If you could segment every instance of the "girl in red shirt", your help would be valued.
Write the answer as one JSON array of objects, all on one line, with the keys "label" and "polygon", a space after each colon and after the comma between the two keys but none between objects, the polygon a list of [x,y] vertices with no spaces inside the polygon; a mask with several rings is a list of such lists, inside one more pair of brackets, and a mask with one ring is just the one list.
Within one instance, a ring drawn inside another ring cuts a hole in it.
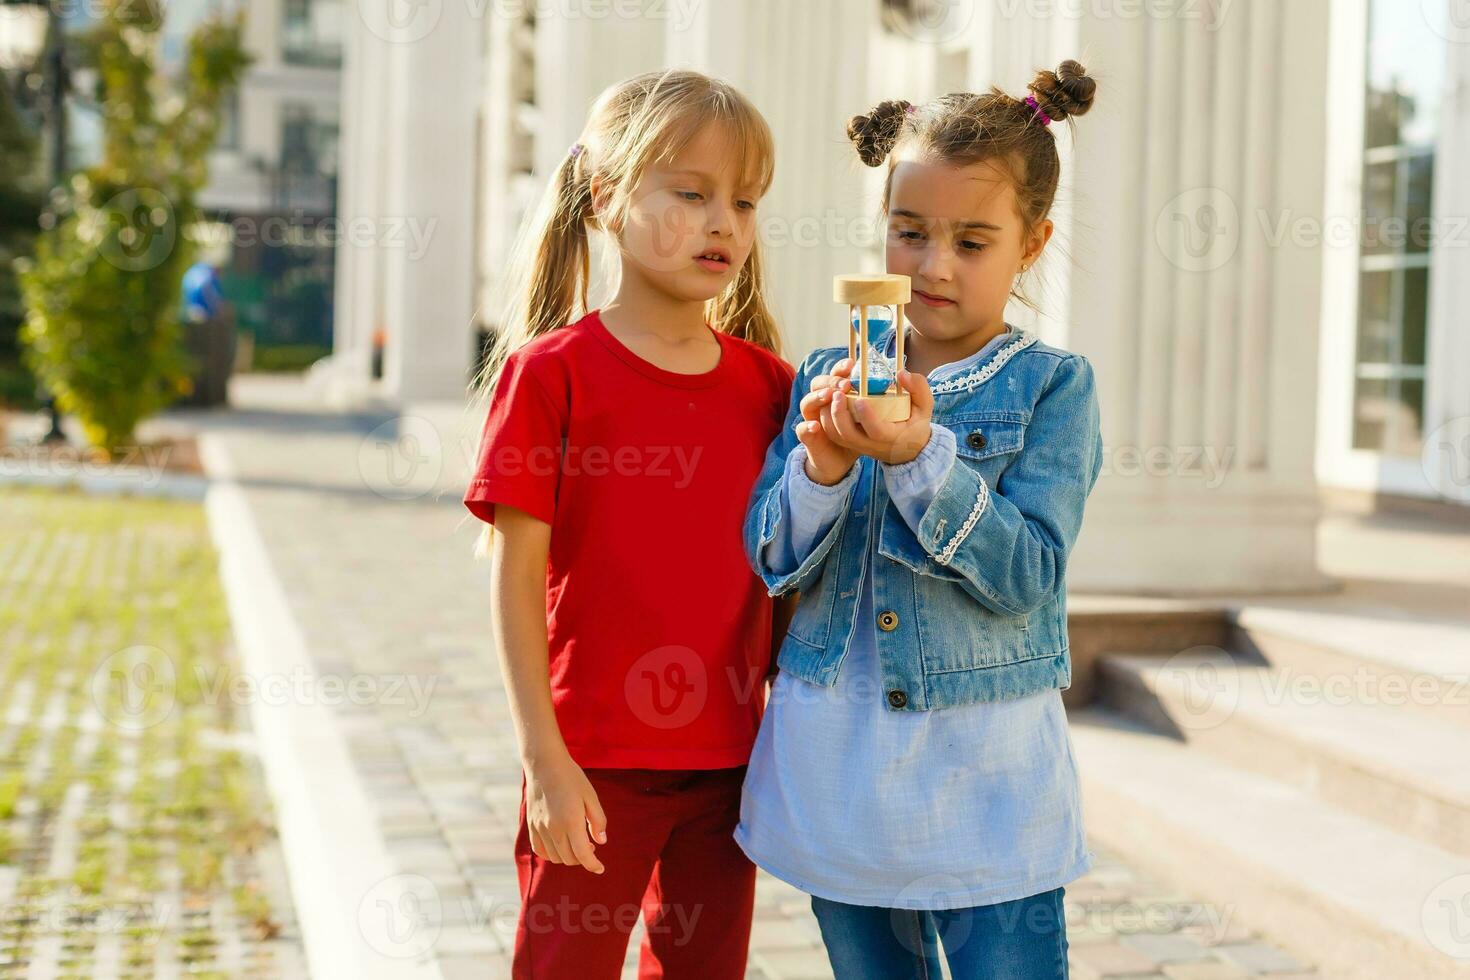
[{"label": "girl in red shirt", "polygon": [[[522,758],[523,782],[516,856],[521,899],[513,976],[589,980],[618,977],[636,918],[645,917],[640,976],[744,977],[756,871],[734,841],[744,772],[760,721],[771,657],[771,602],[744,556],[739,531],[766,448],[782,427],[794,371],[779,355],[779,335],[762,297],[754,212],[773,175],[771,132],[754,106],[731,86],[688,70],[639,75],[605,91],[553,179],[529,266],[528,287],[507,320],[475,388],[491,397],[465,506],[485,523],[481,551],[492,555],[494,633]],[[601,310],[586,310],[590,230],[602,230],[619,266],[615,292]]]}]

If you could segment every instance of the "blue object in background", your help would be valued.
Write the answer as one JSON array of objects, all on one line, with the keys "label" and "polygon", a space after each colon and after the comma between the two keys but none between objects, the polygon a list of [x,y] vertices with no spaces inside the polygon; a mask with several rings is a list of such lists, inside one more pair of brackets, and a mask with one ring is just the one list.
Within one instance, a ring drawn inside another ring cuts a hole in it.
[{"label": "blue object in background", "polygon": [[188,267],[182,279],[182,315],[185,319],[196,321],[211,319],[218,313],[224,301],[218,271],[208,262],[201,260]]}]

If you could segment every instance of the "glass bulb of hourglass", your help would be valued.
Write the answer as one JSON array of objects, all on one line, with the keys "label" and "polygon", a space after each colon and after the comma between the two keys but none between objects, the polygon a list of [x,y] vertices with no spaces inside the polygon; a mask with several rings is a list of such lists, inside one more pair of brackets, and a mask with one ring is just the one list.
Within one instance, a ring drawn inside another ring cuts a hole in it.
[{"label": "glass bulb of hourglass", "polygon": [[[890,306],[867,306],[866,311],[867,337],[867,387],[864,393],[868,395],[883,395],[893,383],[896,376],[896,369],[893,359],[884,355],[879,346],[880,338],[892,328],[896,319],[896,310]],[[852,329],[855,335],[862,336],[862,309],[854,308],[852,312]],[[860,382],[860,371],[855,367],[851,375],[855,388]]]}]

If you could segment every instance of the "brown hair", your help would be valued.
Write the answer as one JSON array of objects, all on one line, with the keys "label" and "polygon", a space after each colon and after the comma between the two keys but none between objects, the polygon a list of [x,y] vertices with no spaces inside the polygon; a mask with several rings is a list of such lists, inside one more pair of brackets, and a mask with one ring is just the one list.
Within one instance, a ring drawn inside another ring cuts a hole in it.
[{"label": "brown hair", "polygon": [[[848,121],[847,133],[863,163],[872,168],[888,162],[882,205],[886,213],[897,149],[913,144],[920,152],[956,166],[992,161],[1004,168],[1014,187],[1024,236],[1029,237],[1047,216],[1054,200],[1061,171],[1054,133],[1029,103],[994,87],[987,93],[950,93],[918,106],[902,100],[886,101]],[[1096,83],[1077,60],[1066,60],[1054,71],[1041,69],[1028,87],[1040,110],[1055,123],[1085,114],[1093,104]]]},{"label": "brown hair", "polygon": [[[586,311],[590,271],[590,230],[620,235],[636,185],[651,166],[674,159],[708,122],[727,126],[744,169],[743,180],[766,193],[774,176],[774,141],[767,122],[751,101],[730,84],[691,70],[673,69],[640,74],[609,87],[596,100],[575,149],[567,152],[551,179],[538,214],[520,240],[510,276],[513,298],[471,388],[470,409],[486,402],[509,355],[533,339],[568,324]],[[781,355],[780,334],[763,296],[763,270],[757,242],[737,275],[723,291],[706,303],[705,316],[714,328]],[[605,198],[594,212],[592,188],[594,177],[600,180]],[[491,527],[487,524],[475,550],[478,557],[487,553]]]}]

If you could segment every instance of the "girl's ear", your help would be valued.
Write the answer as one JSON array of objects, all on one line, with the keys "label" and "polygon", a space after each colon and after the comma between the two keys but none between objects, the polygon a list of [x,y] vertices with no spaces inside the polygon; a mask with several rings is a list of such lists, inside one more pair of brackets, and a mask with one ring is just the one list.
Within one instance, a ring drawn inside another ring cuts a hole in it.
[{"label": "girl's ear", "polygon": [[590,202],[593,216],[599,227],[606,227],[603,218],[610,204],[611,190],[606,181],[601,175],[593,175],[590,184]]},{"label": "girl's ear", "polygon": [[1023,248],[1022,263],[1023,269],[1029,269],[1037,260],[1049,241],[1054,229],[1054,222],[1049,218],[1043,220],[1035,229]]}]

